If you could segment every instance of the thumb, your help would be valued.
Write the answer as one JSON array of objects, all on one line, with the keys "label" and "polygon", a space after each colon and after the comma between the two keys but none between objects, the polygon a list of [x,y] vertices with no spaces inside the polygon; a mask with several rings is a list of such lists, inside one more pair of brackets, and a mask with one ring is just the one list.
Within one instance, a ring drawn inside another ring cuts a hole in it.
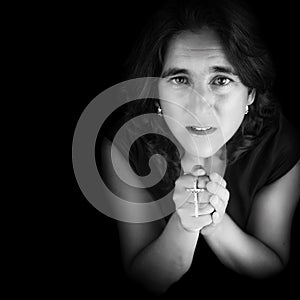
[{"label": "thumb", "polygon": [[195,167],[194,165],[191,171],[191,174],[194,176],[204,176],[206,173],[205,168],[204,170],[203,166],[199,165],[195,165]]}]

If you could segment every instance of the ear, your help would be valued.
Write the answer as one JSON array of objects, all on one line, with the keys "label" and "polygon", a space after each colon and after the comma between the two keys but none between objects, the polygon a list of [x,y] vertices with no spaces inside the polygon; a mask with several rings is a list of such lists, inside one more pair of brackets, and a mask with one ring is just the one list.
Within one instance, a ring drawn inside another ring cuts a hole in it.
[{"label": "ear", "polygon": [[252,88],[253,89],[249,89],[248,94],[247,106],[248,105],[250,105],[254,102],[256,94],[256,89]]}]

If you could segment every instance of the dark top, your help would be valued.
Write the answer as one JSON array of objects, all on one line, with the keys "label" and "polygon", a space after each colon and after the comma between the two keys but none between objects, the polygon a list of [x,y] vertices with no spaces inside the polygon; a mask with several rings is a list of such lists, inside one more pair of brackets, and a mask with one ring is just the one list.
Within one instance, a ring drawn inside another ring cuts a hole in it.
[{"label": "dark top", "polygon": [[[288,121],[281,113],[279,120],[269,130],[266,134],[264,139],[253,149],[248,152],[233,164],[227,167],[224,177],[227,183],[227,187],[230,192],[230,200],[227,208],[227,212],[236,223],[243,229],[245,228],[253,200],[258,191],[263,187],[275,181],[286,174],[296,163],[299,159],[300,153],[299,133]],[[227,280],[241,281],[242,277],[223,267],[200,235],[194,257],[192,266],[188,272],[184,275],[180,281],[172,286],[168,293],[176,292],[184,285],[191,286],[191,282],[199,281],[199,286],[204,285],[211,285],[211,288],[215,288],[214,284],[210,283],[209,277],[216,277],[216,280],[224,280],[224,275]],[[145,151],[145,140],[141,139],[137,140],[130,149],[126,146],[131,140],[129,132],[118,145],[119,150],[124,154],[129,153],[130,163],[136,173],[145,175],[149,172],[148,165],[149,160]],[[106,136],[111,142],[121,124],[127,121],[123,116],[122,110],[111,117],[101,129],[100,136]],[[149,190],[154,198],[165,193],[159,184]],[[201,280],[201,274],[205,274],[203,278]]]}]

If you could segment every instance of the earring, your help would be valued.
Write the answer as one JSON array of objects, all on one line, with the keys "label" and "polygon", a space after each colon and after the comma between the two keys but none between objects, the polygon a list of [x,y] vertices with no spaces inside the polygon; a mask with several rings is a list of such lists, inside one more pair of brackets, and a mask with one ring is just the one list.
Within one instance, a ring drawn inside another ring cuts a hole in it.
[{"label": "earring", "polygon": [[247,115],[249,111],[249,108],[247,104],[246,108],[245,115]]},{"label": "earring", "polygon": [[160,106],[158,106],[157,113],[158,115],[162,117],[163,115],[162,110]]}]

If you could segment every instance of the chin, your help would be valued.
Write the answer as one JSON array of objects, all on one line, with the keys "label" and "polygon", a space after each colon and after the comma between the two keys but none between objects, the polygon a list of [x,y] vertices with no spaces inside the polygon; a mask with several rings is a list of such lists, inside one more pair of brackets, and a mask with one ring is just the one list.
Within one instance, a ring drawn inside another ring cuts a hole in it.
[{"label": "chin", "polygon": [[207,158],[211,157],[219,151],[222,146],[223,145],[218,146],[209,144],[204,144],[200,146],[197,146],[199,145],[192,147],[185,147],[185,151],[191,155],[194,156],[203,158]]},{"label": "chin", "polygon": [[207,138],[190,138],[190,136],[186,136],[184,140],[181,144],[182,144],[186,152],[190,153],[191,155],[204,158],[208,158],[212,156],[218,152],[225,144],[225,140],[223,135],[219,133],[218,134],[214,134],[206,137]]}]

